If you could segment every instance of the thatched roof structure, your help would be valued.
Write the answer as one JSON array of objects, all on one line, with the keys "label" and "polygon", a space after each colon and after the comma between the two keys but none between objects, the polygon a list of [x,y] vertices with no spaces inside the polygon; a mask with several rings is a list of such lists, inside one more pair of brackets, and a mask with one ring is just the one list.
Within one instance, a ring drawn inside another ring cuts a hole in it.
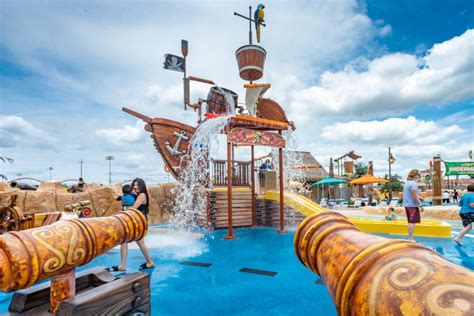
[{"label": "thatched roof structure", "polygon": [[[301,172],[297,172],[291,173],[295,174],[294,180],[303,180],[306,182],[316,182],[328,176],[328,172],[326,170],[315,158],[310,152],[302,151],[285,151],[284,157],[285,165],[288,168],[297,170],[301,170]],[[272,154],[273,161],[278,161],[278,152],[274,151]]]}]

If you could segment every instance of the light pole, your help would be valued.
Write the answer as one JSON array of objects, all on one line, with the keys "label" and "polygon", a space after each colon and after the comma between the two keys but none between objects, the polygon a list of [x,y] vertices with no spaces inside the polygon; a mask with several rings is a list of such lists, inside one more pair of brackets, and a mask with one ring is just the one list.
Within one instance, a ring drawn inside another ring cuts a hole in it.
[{"label": "light pole", "polygon": [[111,161],[115,159],[114,158],[113,156],[106,156],[105,159],[109,161],[109,186],[111,183]]},{"label": "light pole", "polygon": [[392,154],[391,151],[391,147],[389,147],[388,150],[388,154],[389,172],[389,181],[388,185],[389,193],[389,203],[391,202],[392,196],[392,191],[391,174],[391,164],[393,164],[396,160]]},{"label": "light pole", "polygon": [[80,165],[80,178],[84,177],[83,176],[83,165],[84,161],[82,159],[79,161]]},{"label": "light pole", "polygon": [[48,170],[49,168],[50,178],[50,183],[52,180],[52,173],[53,167],[49,167]]}]

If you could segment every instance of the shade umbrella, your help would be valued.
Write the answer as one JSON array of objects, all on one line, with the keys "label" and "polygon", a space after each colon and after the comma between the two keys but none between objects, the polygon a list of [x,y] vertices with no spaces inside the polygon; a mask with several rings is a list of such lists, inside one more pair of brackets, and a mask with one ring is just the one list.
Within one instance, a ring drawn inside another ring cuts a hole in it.
[{"label": "shade umbrella", "polygon": [[[345,180],[333,178],[328,176],[321,180],[313,184],[313,186],[319,187],[323,187],[323,191],[324,190],[324,186],[335,186],[344,183],[348,182]],[[329,198],[329,191],[328,193],[328,200]]]},{"label": "shade umbrella", "polygon": [[370,174],[367,174],[359,178],[353,180],[349,182],[349,184],[358,185],[360,185],[359,190],[359,196],[361,197],[363,192],[362,191],[362,185],[369,184],[380,183],[389,182],[388,180],[381,178],[376,177]]},{"label": "shade umbrella", "polygon": [[379,183],[390,182],[387,180],[382,178],[376,177],[372,175],[368,174],[365,175],[359,178],[353,180],[348,183],[351,184],[356,184],[360,185],[369,184]]},{"label": "shade umbrella", "polygon": [[330,177],[325,177],[325,178],[313,184],[313,186],[321,187],[322,186],[329,186],[342,184],[347,182],[346,180],[338,179]]}]

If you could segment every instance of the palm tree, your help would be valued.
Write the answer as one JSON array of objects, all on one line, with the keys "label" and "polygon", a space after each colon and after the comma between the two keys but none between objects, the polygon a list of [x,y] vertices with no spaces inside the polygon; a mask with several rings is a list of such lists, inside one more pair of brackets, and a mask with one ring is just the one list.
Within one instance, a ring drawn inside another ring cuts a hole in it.
[{"label": "palm tree", "polygon": [[356,162],[354,166],[355,172],[355,177],[357,178],[362,176],[368,173],[368,171],[369,167],[367,163],[361,162]]},{"label": "palm tree", "polygon": [[[0,156],[0,161],[1,159],[4,163],[8,163],[7,162],[11,164],[15,163],[14,162],[14,159],[4,156]],[[6,176],[4,174],[0,174],[0,179],[2,179],[6,181],[8,180]]]}]

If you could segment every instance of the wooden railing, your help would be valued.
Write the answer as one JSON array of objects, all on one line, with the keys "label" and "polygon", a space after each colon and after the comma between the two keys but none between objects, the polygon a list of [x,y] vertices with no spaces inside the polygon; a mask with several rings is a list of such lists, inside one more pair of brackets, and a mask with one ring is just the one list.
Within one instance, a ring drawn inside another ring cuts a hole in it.
[{"label": "wooden railing", "polygon": [[[251,186],[251,163],[248,161],[236,161],[232,161],[233,168],[232,177],[234,186]],[[212,182],[214,186],[227,186],[227,160],[212,160],[211,176]]]}]

